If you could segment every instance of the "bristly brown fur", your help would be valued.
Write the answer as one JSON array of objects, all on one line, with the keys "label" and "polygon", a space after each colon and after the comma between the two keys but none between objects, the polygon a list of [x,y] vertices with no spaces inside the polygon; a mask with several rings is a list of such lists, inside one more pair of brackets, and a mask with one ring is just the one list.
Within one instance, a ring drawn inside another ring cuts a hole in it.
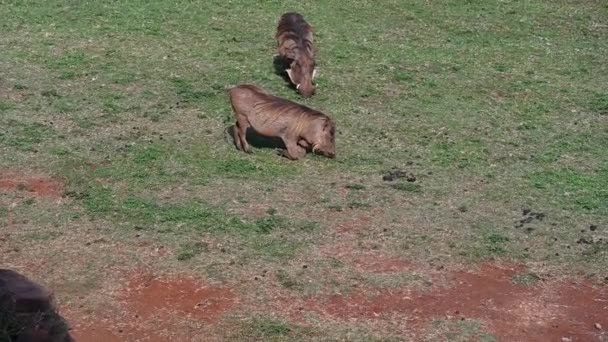
[{"label": "bristly brown fur", "polygon": [[289,59],[295,60],[300,56],[305,56],[314,60],[313,31],[311,26],[306,22],[301,14],[293,12],[282,14],[277,29],[276,38],[278,42],[279,50],[279,54]]},{"label": "bristly brown fur", "polygon": [[236,120],[237,121],[234,132],[235,143],[238,149],[247,152],[251,151],[246,138],[246,131],[250,127],[260,134],[269,137],[278,137],[282,139],[288,150],[283,154],[290,159],[300,159],[310,147],[314,151],[333,158],[335,154],[335,125],[329,117],[321,112],[295,102],[272,95],[255,85],[240,85],[230,90],[230,97]]},{"label": "bristly brown fur", "polygon": [[315,88],[313,83],[315,66],[315,54],[313,40],[313,28],[306,22],[301,14],[293,12],[282,14],[279,21],[275,37],[278,44],[278,54],[283,61],[284,65],[289,65],[286,70],[292,83],[296,85],[298,90],[302,96],[309,97],[314,94]]}]

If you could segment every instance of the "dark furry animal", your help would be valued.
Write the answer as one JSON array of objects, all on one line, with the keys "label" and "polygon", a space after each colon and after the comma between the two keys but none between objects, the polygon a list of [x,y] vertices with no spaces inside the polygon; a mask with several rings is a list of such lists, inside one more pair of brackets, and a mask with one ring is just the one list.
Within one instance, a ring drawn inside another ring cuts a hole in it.
[{"label": "dark furry animal", "polygon": [[313,82],[316,74],[315,63],[315,51],[313,43],[313,28],[306,22],[301,14],[293,12],[282,14],[279,21],[275,38],[277,39],[279,57],[286,67],[286,71],[291,81],[303,97],[307,98],[311,96],[315,93],[315,86]]}]

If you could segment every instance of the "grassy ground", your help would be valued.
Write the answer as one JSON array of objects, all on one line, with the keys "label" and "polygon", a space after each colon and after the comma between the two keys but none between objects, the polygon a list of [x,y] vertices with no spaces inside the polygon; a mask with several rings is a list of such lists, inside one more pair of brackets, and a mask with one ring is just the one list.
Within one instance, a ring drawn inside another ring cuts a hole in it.
[{"label": "grassy ground", "polygon": [[[3,170],[35,170],[65,182],[65,197],[58,201],[41,198],[25,199],[18,191],[1,194],[0,264],[39,271],[36,278],[51,286],[66,305],[84,303],[93,311],[104,302],[104,291],[114,272],[148,268],[156,272],[181,272],[233,285],[267,271],[273,273],[282,287],[300,294],[342,291],[356,285],[395,286],[406,283],[424,286],[425,274],[354,277],[352,268],[323,253],[346,241],[336,226],[346,229],[354,252],[377,251],[425,265],[456,268],[488,259],[527,264],[535,273],[555,277],[574,275],[600,279],[607,276],[608,242],[608,7],[604,1],[426,1],[238,2],[214,1],[3,1],[0,43],[0,164]],[[279,157],[270,149],[257,148],[252,156],[238,152],[224,131],[233,121],[226,89],[250,81],[276,94],[323,110],[337,121],[337,159],[311,156],[295,163]],[[300,10],[315,27],[319,68],[317,95],[305,102],[273,72],[274,32],[279,15],[288,10]],[[242,314],[234,336],[290,338],[294,340],[321,335],[328,326],[337,339],[361,336],[391,337],[365,326],[319,324],[307,329],[268,314]],[[382,176],[395,167],[414,173],[416,182],[383,181]],[[463,341],[478,325],[462,323]],[[264,288],[255,288],[251,296],[265,297]]]}]

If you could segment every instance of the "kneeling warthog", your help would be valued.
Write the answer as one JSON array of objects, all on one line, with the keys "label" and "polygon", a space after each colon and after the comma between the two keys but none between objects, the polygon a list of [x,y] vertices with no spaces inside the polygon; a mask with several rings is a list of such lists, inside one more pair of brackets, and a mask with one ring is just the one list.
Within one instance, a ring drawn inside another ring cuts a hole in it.
[{"label": "kneeling warthog", "polygon": [[293,12],[289,12],[282,15],[278,23],[276,35],[279,56],[287,67],[286,71],[291,81],[303,97],[307,98],[313,95],[315,91],[315,87],[313,83],[316,74],[313,41],[313,28],[306,22],[301,14]]},{"label": "kneeling warthog", "polygon": [[263,136],[281,138],[287,149],[282,151],[282,155],[292,160],[296,160],[304,156],[308,150],[331,158],[335,158],[335,124],[327,115],[303,105],[271,95],[264,90],[254,85],[238,85],[229,91],[231,103],[236,120],[236,125],[234,129],[234,139],[236,147],[243,152],[251,153],[251,148],[246,139],[247,128],[252,127],[254,131]]}]

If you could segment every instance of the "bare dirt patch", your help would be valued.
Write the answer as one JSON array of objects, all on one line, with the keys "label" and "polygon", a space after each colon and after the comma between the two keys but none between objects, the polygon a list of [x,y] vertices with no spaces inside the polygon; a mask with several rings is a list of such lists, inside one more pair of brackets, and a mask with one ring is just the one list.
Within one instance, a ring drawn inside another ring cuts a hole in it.
[{"label": "bare dirt patch", "polygon": [[522,267],[503,267],[491,264],[483,264],[475,271],[458,271],[449,276],[450,282],[445,286],[436,286],[427,292],[406,288],[373,288],[361,289],[345,294],[315,296],[298,301],[292,299],[291,316],[298,319],[306,312],[315,313],[323,317],[345,321],[365,320],[369,321],[394,320],[397,316],[401,327],[410,332],[422,333],[434,319],[458,320],[469,319],[479,320],[501,341],[560,341],[564,338],[574,341],[603,341],[608,335],[597,328],[597,324],[602,327],[608,326],[608,289],[587,283],[549,282],[531,286],[517,284],[512,281],[514,275],[521,271]]},{"label": "bare dirt patch", "polygon": [[182,278],[166,279],[143,275],[139,275],[130,280],[124,294],[124,298],[128,307],[143,317],[148,317],[156,315],[163,311],[172,311],[195,319],[207,321],[215,321],[225,312],[233,307],[236,303],[236,298],[231,289],[204,285],[191,278]]},{"label": "bare dirt patch", "polygon": [[148,341],[152,342],[173,340],[190,341],[208,340],[202,338],[201,332],[209,332],[218,321],[238,304],[238,299],[231,289],[227,287],[207,285],[191,277],[159,277],[149,274],[138,274],[126,280],[126,285],[115,297],[121,310],[117,313],[113,312],[96,313],[89,315],[83,312],[69,312],[74,329],[73,334],[77,341],[101,341],[105,342],[120,341]]},{"label": "bare dirt patch", "polygon": [[0,191],[13,191],[24,192],[32,195],[35,197],[40,197],[59,198],[63,195],[64,184],[60,180],[44,175],[33,175],[15,172],[8,172],[0,171]]}]

